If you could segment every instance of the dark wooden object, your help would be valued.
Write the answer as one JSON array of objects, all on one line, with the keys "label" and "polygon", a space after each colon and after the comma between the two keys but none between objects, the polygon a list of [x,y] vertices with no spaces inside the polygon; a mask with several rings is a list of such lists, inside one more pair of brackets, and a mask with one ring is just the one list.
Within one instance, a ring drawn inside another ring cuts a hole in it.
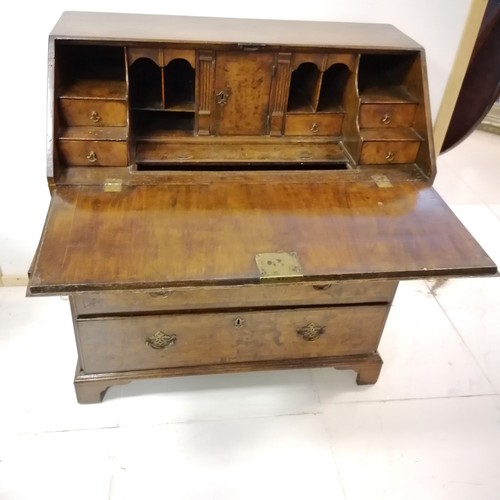
[{"label": "dark wooden object", "polygon": [[423,50],[392,26],[165,17],[65,12],[50,37],[48,175],[52,199],[42,237],[30,273],[29,295],[69,294],[79,356],[75,385],[79,402],[99,402],[109,386],[141,378],[251,370],[324,366],[356,370],[359,384],[375,383],[382,364],[377,348],[399,279],[438,276],[488,275],[496,273],[496,267],[432,188],[435,169]]},{"label": "dark wooden object", "polygon": [[470,61],[466,72],[440,153],[446,152],[459,144],[466,138],[478,127],[500,95],[500,0],[488,0],[488,3]]}]

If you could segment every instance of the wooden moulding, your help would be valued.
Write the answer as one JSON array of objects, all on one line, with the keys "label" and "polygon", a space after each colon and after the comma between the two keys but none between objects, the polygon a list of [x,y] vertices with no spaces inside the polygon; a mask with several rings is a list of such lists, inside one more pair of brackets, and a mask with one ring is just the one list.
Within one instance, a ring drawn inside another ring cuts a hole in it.
[{"label": "wooden moulding", "polygon": [[[382,367],[383,361],[377,351],[365,355],[328,358],[321,358],[297,359],[282,361],[272,361],[199,366],[191,367],[183,367],[155,370],[146,370],[86,375],[81,370],[78,363],[74,383],[77,400],[80,404],[86,404],[101,403],[109,387],[128,384],[133,381],[178,376],[215,374],[270,370],[324,367],[332,367],[339,370],[354,370],[357,374],[356,381],[357,385],[371,385],[377,382]],[[166,379],[165,384],[169,384]]]}]

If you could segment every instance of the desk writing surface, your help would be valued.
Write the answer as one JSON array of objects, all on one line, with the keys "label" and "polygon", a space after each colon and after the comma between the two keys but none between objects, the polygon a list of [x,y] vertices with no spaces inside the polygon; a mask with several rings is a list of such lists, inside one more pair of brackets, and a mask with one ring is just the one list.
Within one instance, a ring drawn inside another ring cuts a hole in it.
[{"label": "desk writing surface", "polygon": [[324,183],[233,184],[229,183],[123,186],[122,192],[104,192],[102,186],[59,186],[54,194],[31,277],[30,293],[50,293],[121,288],[135,289],[182,285],[255,283],[260,279],[254,256],[258,253],[285,251],[297,253],[305,279],[407,278],[436,275],[493,274],[497,270],[494,264],[433,189],[420,183],[402,182],[388,189],[377,188],[371,183],[345,183],[332,185]]}]

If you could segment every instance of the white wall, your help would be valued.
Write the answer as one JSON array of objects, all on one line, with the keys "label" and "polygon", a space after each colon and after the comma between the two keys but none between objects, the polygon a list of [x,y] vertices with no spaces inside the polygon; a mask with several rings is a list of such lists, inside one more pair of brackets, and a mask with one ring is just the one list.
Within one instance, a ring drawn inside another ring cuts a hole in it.
[{"label": "white wall", "polygon": [[5,276],[25,275],[36,247],[43,224],[49,200],[45,179],[45,125],[47,36],[63,10],[75,10],[234,17],[389,23],[393,24],[426,47],[432,111],[435,118],[443,94],[471,2],[467,0],[308,0],[302,2],[259,0],[241,2],[222,0],[215,2],[195,0],[180,2],[161,2],[154,0],[131,1],[91,0],[52,0],[48,2],[8,2],[9,7],[2,11],[0,83],[0,97],[2,101],[1,189],[0,196],[0,272]]}]

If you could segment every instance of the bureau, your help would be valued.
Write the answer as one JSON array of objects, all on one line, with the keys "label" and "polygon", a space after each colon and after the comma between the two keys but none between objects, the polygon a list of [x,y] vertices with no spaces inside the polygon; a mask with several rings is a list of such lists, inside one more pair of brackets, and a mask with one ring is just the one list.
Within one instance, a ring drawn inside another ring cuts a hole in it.
[{"label": "bureau", "polygon": [[64,12],[49,38],[47,175],[51,198],[46,221],[29,274],[28,295],[69,295],[78,354],[74,383],[79,403],[100,402],[108,387],[143,378],[253,370],[326,366],[356,371],[358,384],[375,384],[383,362],[377,348],[400,279],[496,274],[496,267],[431,186],[436,172],[431,127],[424,51],[417,43],[389,25],[251,20]]}]

